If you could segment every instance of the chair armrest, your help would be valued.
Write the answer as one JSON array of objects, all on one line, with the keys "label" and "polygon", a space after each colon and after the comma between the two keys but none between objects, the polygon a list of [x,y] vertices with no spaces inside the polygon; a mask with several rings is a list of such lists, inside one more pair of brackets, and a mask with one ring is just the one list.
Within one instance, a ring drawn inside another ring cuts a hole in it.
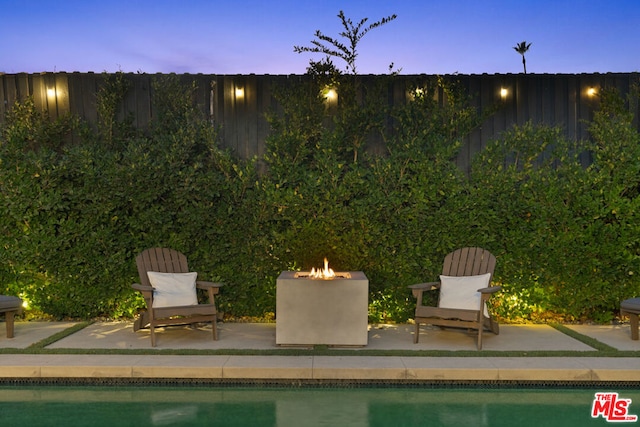
[{"label": "chair armrest", "polygon": [[408,286],[412,291],[413,296],[418,300],[418,304],[421,305],[422,303],[422,296],[424,291],[428,291],[435,290],[440,288],[440,282],[427,282],[425,283],[421,283]]},{"label": "chair armrest", "polygon": [[153,287],[140,284],[136,283],[134,283],[133,285],[132,283],[132,288],[139,291],[144,292],[151,292],[153,291]]},{"label": "chair armrest", "polygon": [[223,286],[225,286],[221,283],[217,283],[205,281],[196,281],[196,287],[200,289],[209,290],[210,288],[213,292],[215,294],[219,293],[219,288]]},{"label": "chair armrest", "polygon": [[412,289],[433,290],[438,289],[440,286],[440,282],[427,282],[425,283],[421,283],[408,286],[408,288]]},{"label": "chair armrest", "polygon": [[476,290],[482,294],[491,294],[501,291],[501,286],[490,286],[492,287],[483,288]]},{"label": "chair armrest", "polygon": [[134,283],[133,285],[132,283],[132,288],[136,290],[141,292],[146,304],[147,308],[151,309],[153,302],[153,287],[151,286],[143,285],[138,283]]}]

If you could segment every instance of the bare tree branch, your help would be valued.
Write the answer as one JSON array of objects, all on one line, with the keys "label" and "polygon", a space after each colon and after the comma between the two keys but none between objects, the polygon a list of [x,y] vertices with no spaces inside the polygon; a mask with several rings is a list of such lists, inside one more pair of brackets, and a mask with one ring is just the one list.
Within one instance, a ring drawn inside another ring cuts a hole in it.
[{"label": "bare tree branch", "polygon": [[319,29],[315,33],[316,40],[311,41],[312,46],[294,46],[294,52],[299,53],[307,52],[316,53],[321,53],[332,57],[336,57],[345,61],[347,65],[347,71],[351,71],[355,75],[356,71],[357,46],[361,39],[371,30],[387,23],[397,18],[396,14],[391,15],[369,25],[363,28],[369,18],[362,18],[356,26],[351,19],[346,18],[343,11],[340,11],[338,15],[345,30],[339,33],[339,36],[348,40],[348,47],[345,43],[324,34]]}]

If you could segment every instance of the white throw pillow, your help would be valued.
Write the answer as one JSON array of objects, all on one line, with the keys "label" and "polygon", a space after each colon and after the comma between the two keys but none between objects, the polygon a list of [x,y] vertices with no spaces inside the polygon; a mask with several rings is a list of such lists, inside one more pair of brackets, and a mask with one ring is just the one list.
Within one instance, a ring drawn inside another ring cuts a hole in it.
[{"label": "white throw pillow", "polygon": [[197,305],[196,284],[197,272],[181,273],[164,273],[148,271],[147,274],[152,287],[154,288],[153,295],[153,307],[169,307],[176,306]]},{"label": "white throw pillow", "polygon": [[[477,290],[488,287],[490,282],[491,273],[473,276],[450,276],[440,275],[441,287],[439,303],[439,307],[446,308],[476,310],[480,307],[481,295]],[[484,315],[488,317],[488,312],[485,303],[484,311]]]}]

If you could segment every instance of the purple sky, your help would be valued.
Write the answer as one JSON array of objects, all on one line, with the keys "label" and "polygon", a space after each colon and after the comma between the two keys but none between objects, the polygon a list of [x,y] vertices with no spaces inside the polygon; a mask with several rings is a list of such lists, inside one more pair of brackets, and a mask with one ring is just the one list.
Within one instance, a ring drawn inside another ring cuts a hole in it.
[{"label": "purple sky", "polygon": [[[53,71],[236,74],[304,74],[310,59],[321,60],[321,55],[293,53],[293,45],[309,46],[316,30],[336,38],[342,29],[337,14],[341,10],[355,22],[367,17],[370,23],[395,13],[398,19],[368,33],[358,45],[359,56],[356,63],[359,74],[385,74],[391,63],[404,74],[447,74],[522,73],[521,57],[512,47],[524,40],[533,44],[526,56],[528,73],[636,72],[640,70],[640,0],[355,0],[351,1],[265,0],[56,0],[0,0],[0,72],[8,73]],[[333,60],[339,68],[344,69],[343,61]]]}]

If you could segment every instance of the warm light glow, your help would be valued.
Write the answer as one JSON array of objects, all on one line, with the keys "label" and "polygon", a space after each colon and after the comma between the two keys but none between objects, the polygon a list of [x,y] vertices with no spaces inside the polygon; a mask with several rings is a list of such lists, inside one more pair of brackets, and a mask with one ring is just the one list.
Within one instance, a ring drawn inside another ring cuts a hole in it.
[{"label": "warm light glow", "polygon": [[508,89],[504,88],[501,88],[500,93],[501,98],[505,99],[508,95]]},{"label": "warm light glow", "polygon": [[238,86],[235,90],[235,94],[236,98],[240,98],[244,97],[244,89],[239,87]]},{"label": "warm light glow", "polygon": [[338,95],[336,90],[332,88],[327,88],[324,93],[324,96],[327,101],[334,101],[336,100]]},{"label": "warm light glow", "polygon": [[590,97],[596,96],[597,92],[596,88],[592,87],[589,87],[587,90],[587,95]]},{"label": "warm light glow", "polygon": [[49,88],[48,90],[47,88],[47,93],[48,97],[52,97],[52,98],[56,96],[56,90],[53,88]]},{"label": "warm light glow", "polygon": [[23,309],[28,310],[30,309],[30,303],[25,294],[24,293],[20,293],[19,296],[22,300],[23,301],[22,304]]},{"label": "warm light glow", "polygon": [[318,269],[312,268],[310,272],[297,272],[295,275],[296,278],[303,278],[325,280],[332,280],[336,278],[348,279],[352,278],[349,272],[345,272],[335,273],[333,269],[329,268],[329,264],[327,258],[324,258],[324,268],[320,268]]},{"label": "warm light glow", "polygon": [[335,273],[330,267],[329,269],[329,264],[327,259],[325,256],[324,261],[324,268],[316,270],[314,267],[311,271],[309,277],[313,279],[320,279],[329,280],[335,278]]}]

